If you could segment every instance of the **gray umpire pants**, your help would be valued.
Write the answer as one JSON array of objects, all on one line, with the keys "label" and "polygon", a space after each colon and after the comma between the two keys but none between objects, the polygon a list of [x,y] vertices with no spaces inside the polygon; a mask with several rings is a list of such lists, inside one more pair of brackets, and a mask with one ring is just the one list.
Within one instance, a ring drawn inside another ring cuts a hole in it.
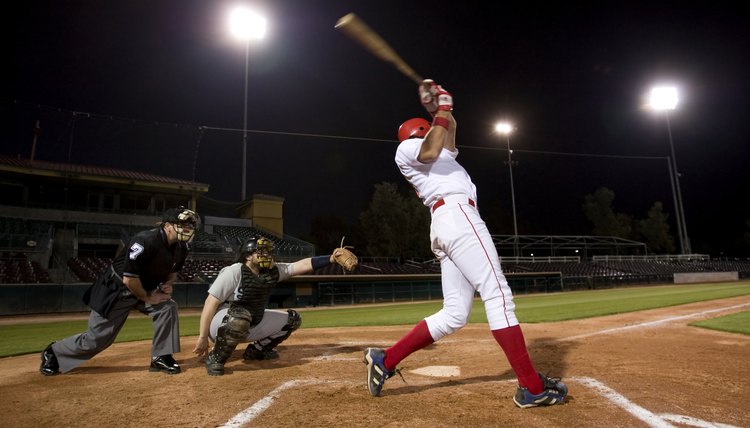
[{"label": "gray umpire pants", "polygon": [[171,300],[155,305],[148,305],[131,294],[126,290],[114,304],[108,319],[103,317],[96,312],[92,310],[88,321],[88,330],[56,342],[52,345],[52,350],[56,355],[61,373],[66,373],[74,369],[109,347],[115,340],[122,328],[131,310],[136,309],[152,318],[154,327],[154,333],[151,352],[152,358],[180,352],[179,333],[179,325],[177,303]]}]

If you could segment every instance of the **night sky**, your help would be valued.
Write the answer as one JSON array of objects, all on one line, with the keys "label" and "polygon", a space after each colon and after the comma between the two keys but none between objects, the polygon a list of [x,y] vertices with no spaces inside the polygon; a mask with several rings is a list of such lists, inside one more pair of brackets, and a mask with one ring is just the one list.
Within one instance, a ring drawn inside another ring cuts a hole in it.
[{"label": "night sky", "polygon": [[[653,202],[661,201],[672,219],[674,213],[667,161],[670,151],[666,117],[643,108],[648,90],[657,83],[674,83],[680,91],[680,105],[669,116],[678,167],[687,228],[694,252],[740,256],[737,243],[748,230],[750,181],[747,169],[750,122],[750,16],[738,2],[599,2],[303,1],[244,2],[268,18],[268,34],[249,49],[247,120],[248,134],[248,195],[259,193],[284,197],[285,233],[307,237],[313,216],[336,213],[353,222],[369,200],[375,184],[384,181],[406,184],[393,162],[397,127],[407,118],[427,115],[420,105],[414,83],[334,29],[337,19],[353,11],[385,38],[418,73],[441,84],[454,95],[460,161],[473,177],[482,214],[501,217],[499,234],[512,234],[511,197],[505,138],[492,131],[496,120],[510,119],[518,129],[510,136],[519,234],[574,235],[590,233],[581,209],[584,196],[603,186],[615,191],[614,210],[642,219]],[[33,121],[40,120],[42,131],[36,150],[36,159],[130,169],[211,184],[208,197],[231,204],[241,200],[242,142],[245,72],[245,44],[230,37],[226,23],[229,8],[238,2],[198,0],[60,1],[26,1],[4,15],[14,34],[10,77],[2,96],[2,153],[30,157]]]}]

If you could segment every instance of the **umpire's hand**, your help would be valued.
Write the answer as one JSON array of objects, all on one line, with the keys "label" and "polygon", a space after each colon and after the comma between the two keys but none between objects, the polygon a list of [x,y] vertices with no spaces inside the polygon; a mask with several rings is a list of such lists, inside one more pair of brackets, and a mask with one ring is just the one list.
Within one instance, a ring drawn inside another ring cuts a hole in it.
[{"label": "umpire's hand", "polygon": [[171,295],[163,292],[158,289],[147,295],[145,302],[148,304],[155,305],[167,301],[171,299]]}]

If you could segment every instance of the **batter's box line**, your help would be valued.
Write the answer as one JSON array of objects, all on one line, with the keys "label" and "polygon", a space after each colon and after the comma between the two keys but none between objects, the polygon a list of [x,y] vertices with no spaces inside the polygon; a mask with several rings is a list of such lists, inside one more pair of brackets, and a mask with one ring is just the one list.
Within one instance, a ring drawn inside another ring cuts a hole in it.
[{"label": "batter's box line", "polygon": [[[654,413],[641,406],[630,401],[626,397],[598,380],[587,377],[571,377],[566,380],[582,384],[590,388],[603,397],[651,427],[658,428],[675,428],[670,422],[700,428],[741,428],[733,425],[706,421],[688,416],[663,413],[659,414]],[[218,428],[239,428],[252,421],[273,405],[274,401],[285,391],[292,388],[323,384],[356,385],[350,381],[345,381],[310,379],[299,379],[285,382],[273,390],[267,395],[230,419]],[[508,381],[496,381],[504,383]]]},{"label": "batter's box line", "polygon": [[702,420],[688,416],[671,414],[656,414],[630,401],[626,397],[599,381],[588,377],[572,377],[567,379],[577,382],[589,387],[603,397],[645,423],[650,427],[659,428],[676,427],[669,422],[693,427],[704,428],[740,428],[733,425],[711,422]]},{"label": "batter's box line", "polygon": [[238,428],[250,422],[260,415],[266,410],[273,405],[274,400],[278,398],[284,391],[295,387],[322,384],[354,384],[353,382],[328,380],[310,379],[308,380],[298,379],[285,382],[273,390],[267,395],[230,419],[218,428]]}]

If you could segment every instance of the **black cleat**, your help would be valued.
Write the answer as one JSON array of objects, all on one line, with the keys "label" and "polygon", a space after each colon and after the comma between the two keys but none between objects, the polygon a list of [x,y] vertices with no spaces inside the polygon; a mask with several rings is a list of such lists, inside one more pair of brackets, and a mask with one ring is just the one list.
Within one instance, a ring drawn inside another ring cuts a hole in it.
[{"label": "black cleat", "polygon": [[536,395],[531,394],[526,388],[518,387],[513,400],[516,405],[521,408],[526,408],[540,406],[549,406],[557,404],[563,404],[568,392],[567,386],[562,382],[560,378],[554,378],[538,373],[543,385],[543,391]]},{"label": "black cleat", "polygon": [[277,350],[273,349],[258,349],[254,343],[250,343],[246,349],[243,354],[243,360],[266,360],[275,359],[279,358],[279,354]]},{"label": "black cleat", "polygon": [[207,370],[207,374],[211,376],[221,376],[225,374],[224,363],[219,361],[215,354],[210,352],[207,356],[205,360],[205,365]]},{"label": "black cleat", "polygon": [[149,371],[153,372],[157,372],[161,371],[171,375],[176,374],[181,372],[181,368],[174,359],[172,355],[163,355],[151,361]]},{"label": "black cleat", "polygon": [[48,376],[52,376],[60,373],[59,370],[59,365],[56,357],[51,347],[54,342],[52,342],[42,351],[41,356],[41,360],[40,371],[43,375]]}]

